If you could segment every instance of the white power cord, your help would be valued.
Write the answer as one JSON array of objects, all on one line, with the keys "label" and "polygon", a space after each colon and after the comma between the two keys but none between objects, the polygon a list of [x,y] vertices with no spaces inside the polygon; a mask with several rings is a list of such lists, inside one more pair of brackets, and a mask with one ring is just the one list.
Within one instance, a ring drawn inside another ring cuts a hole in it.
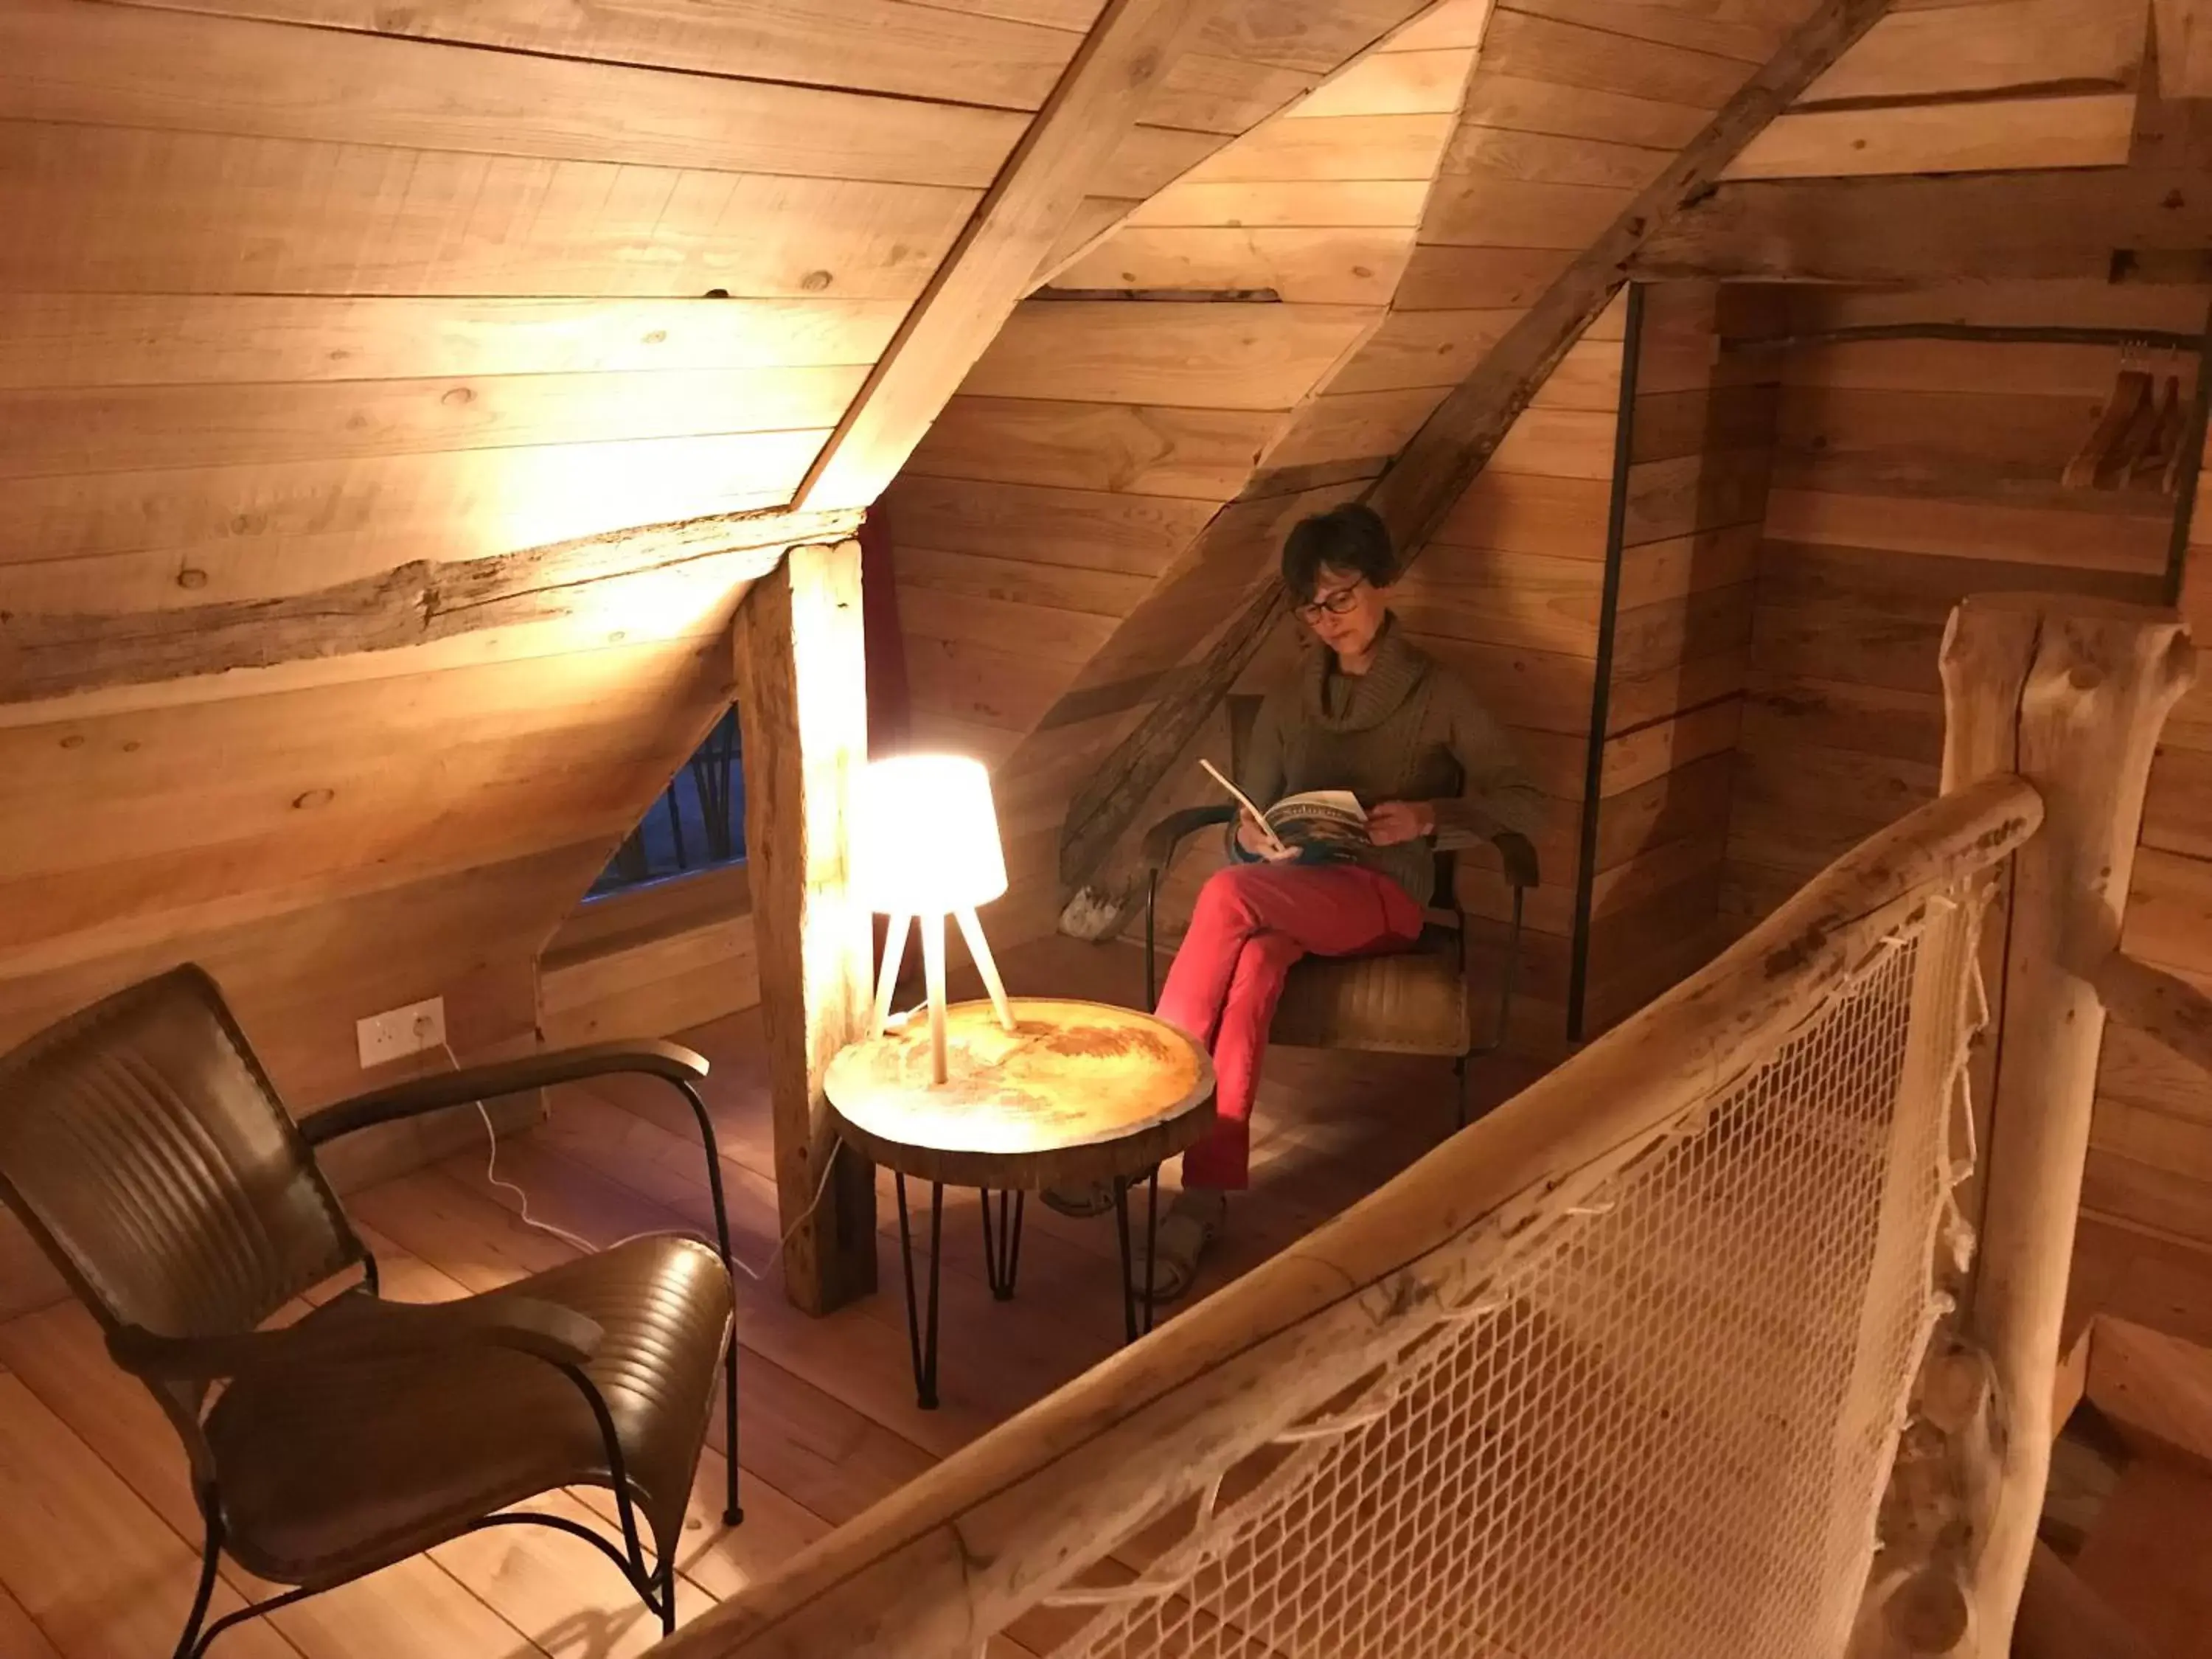
[{"label": "white power cord", "polygon": [[[483,1100],[473,1102],[484,1127],[489,1145],[484,1179],[492,1186],[514,1195],[518,1204],[518,1218],[527,1226],[556,1238],[586,1255],[618,1247],[642,1237],[655,1236],[659,1230],[634,1234],[605,1246],[595,1244],[554,1224],[532,1215],[526,1189],[499,1175],[496,1164],[498,1146],[496,1131]],[[732,1251],[731,1265],[757,1282],[763,1282],[794,1237],[819,1208],[837,1160],[834,1150],[826,1163],[809,1206],[781,1237],[769,1257],[757,1269]],[[449,1043],[440,1044],[456,1073],[462,1069]]]}]

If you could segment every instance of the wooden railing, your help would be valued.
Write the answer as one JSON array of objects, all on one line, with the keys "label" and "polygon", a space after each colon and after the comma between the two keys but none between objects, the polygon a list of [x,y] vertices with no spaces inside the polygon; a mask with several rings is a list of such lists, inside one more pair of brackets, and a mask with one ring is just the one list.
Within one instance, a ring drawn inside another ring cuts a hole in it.
[{"label": "wooden railing", "polygon": [[[2047,1417],[2065,1255],[2079,1172],[2089,1082],[2072,1051],[2095,994],[2063,966],[2117,914],[2156,724],[2186,678],[2185,648],[2171,621],[2015,601],[1962,609],[1947,645],[1948,793],[1844,856],[1714,963],[1316,1233],[987,1436],[653,1650],[663,1659],[970,1658],[978,1654],[1637,1654],[1638,1659],[1887,1653],[2004,1652],[2049,1454],[2016,1431]],[[1986,1251],[1977,1284],[1958,1279],[1969,1061],[1983,963],[2026,1065],[1998,1064]],[[1909,1408],[1939,1423],[1921,1450],[1959,1467],[1933,1516],[1884,1492]],[[1979,920],[1993,891],[2006,899],[1984,950]]]}]

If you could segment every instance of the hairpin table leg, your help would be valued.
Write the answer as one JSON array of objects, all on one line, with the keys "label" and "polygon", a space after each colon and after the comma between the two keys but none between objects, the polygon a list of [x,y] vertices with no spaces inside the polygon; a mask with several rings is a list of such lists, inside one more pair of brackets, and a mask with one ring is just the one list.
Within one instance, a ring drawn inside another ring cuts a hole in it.
[{"label": "hairpin table leg", "polygon": [[895,1172],[895,1188],[899,1218],[910,1348],[916,1385],[918,1407],[931,1410],[938,1407],[939,1297],[943,1183],[931,1182],[931,1236],[926,1312],[918,1310],[905,1176]]},{"label": "hairpin table leg", "polygon": [[996,1228],[993,1218],[993,1194],[988,1188],[980,1192],[988,1282],[995,1300],[1012,1301],[1015,1291],[1026,1193],[1020,1190],[999,1192]]},{"label": "hairpin table leg", "polygon": [[[1115,1203],[1121,1254],[1126,1340],[1132,1343],[1152,1328],[1156,1298],[1155,1278],[1157,1258],[1158,1168],[1156,1164],[1148,1176],[1146,1230],[1145,1280],[1141,1292],[1134,1284],[1127,1196],[1133,1178],[1116,1177],[1115,1183]],[[1139,1309],[1140,1301],[1143,1311],[1140,1328]]]}]

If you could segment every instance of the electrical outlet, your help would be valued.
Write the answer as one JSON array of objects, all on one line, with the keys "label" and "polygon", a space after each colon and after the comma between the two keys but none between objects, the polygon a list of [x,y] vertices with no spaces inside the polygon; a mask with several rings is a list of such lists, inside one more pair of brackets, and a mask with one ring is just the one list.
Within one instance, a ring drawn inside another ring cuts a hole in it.
[{"label": "electrical outlet", "polygon": [[445,1013],[442,997],[433,998],[362,1018],[356,1023],[357,1043],[362,1067],[368,1069],[421,1051],[441,1047],[447,1040]]}]

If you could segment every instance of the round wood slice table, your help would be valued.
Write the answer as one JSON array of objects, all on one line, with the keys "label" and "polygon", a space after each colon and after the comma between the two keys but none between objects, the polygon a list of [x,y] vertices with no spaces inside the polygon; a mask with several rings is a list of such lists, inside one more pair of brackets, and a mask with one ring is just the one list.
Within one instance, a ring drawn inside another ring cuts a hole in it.
[{"label": "round wood slice table", "polygon": [[[1101,1183],[1111,1186],[1120,1237],[1125,1333],[1132,1341],[1152,1323],[1149,1276],[1158,1218],[1158,1166],[1204,1138],[1212,1125],[1213,1073],[1205,1049],[1172,1026],[1134,1010],[1081,1000],[1018,997],[1010,1000],[1016,1030],[1004,1030],[988,1000],[952,1005],[947,1011],[947,1082],[933,1085],[928,1019],[921,1012],[838,1053],[826,1073],[825,1091],[842,1140],[895,1174],[910,1340],[920,1406],[937,1406],[938,1287],[945,1185],[974,1186],[981,1192],[987,1274],[994,1298],[1010,1300],[1014,1290],[1025,1196],[1031,1189]],[[926,1307],[918,1308],[906,1183],[908,1176],[931,1183],[931,1242]],[[1140,1179],[1147,1183],[1147,1285],[1140,1296],[1133,1282],[1128,1191]]]}]

